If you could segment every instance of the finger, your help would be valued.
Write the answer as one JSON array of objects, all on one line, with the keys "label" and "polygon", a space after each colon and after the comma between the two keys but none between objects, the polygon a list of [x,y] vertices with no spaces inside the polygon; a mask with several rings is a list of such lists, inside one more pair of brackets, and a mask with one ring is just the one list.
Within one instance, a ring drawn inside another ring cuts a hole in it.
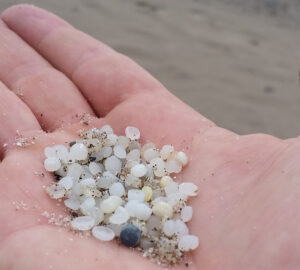
[{"label": "finger", "polygon": [[72,82],[63,74],[54,68],[18,36],[12,31],[0,20],[0,79],[27,104],[45,130],[52,130],[58,127],[64,122],[76,121],[75,115],[84,113],[93,114],[92,110],[80,92]]},{"label": "finger", "polygon": [[152,91],[164,89],[161,84],[144,70],[128,58],[117,53],[107,46],[85,34],[77,30],[56,16],[46,11],[33,6],[25,5],[20,5],[9,8],[2,14],[2,18],[10,28],[19,35],[50,62],[72,79],[89,101],[96,112],[100,115],[105,115],[118,104],[134,94],[143,93],[150,90]]},{"label": "finger", "polygon": [[14,94],[2,83],[0,81],[0,121],[1,125],[0,132],[0,150],[3,155],[4,150],[14,145],[16,140],[21,139],[22,134],[33,131],[41,129],[39,124],[37,120],[29,108]]}]

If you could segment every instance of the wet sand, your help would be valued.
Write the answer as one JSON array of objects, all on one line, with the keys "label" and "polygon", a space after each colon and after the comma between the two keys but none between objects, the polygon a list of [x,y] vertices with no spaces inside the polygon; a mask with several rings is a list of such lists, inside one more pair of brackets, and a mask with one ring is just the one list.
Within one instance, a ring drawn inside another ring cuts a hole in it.
[{"label": "wet sand", "polygon": [[[32,0],[28,2],[47,9],[59,15],[77,27],[132,58],[149,71],[157,78],[172,92],[195,109],[221,126],[241,134],[256,133],[267,133],[284,138],[300,135],[298,120],[300,114],[300,88],[298,82],[298,74],[300,63],[300,40],[298,12],[300,4],[295,0],[291,1],[269,0],[262,1],[224,0],[215,1],[201,0],[109,0]],[[22,2],[14,0],[2,0],[0,4],[1,11],[13,4]]]}]

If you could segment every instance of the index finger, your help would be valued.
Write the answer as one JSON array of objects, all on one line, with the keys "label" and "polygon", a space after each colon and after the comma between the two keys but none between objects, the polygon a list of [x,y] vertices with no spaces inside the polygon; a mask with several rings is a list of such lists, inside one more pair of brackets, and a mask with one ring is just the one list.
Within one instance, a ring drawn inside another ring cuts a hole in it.
[{"label": "index finger", "polygon": [[57,68],[69,76],[80,89],[98,115],[104,116],[117,105],[134,94],[152,91],[160,91],[165,88],[148,73],[130,59],[116,52],[111,48],[76,29],[55,15],[36,7],[27,5],[18,5],[7,9],[1,16],[7,25],[28,43],[45,58]]}]

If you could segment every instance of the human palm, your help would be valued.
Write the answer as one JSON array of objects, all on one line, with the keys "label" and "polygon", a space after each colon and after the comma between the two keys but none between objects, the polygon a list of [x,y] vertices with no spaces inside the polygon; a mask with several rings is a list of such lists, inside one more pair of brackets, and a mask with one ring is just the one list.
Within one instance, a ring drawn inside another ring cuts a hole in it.
[{"label": "human palm", "polygon": [[[66,214],[64,207],[48,197],[43,188],[53,181],[53,176],[43,170],[43,148],[48,145],[69,142],[77,137],[77,131],[109,123],[117,134],[121,134],[127,125],[137,126],[141,130],[143,142],[151,141],[161,146],[168,142],[189,155],[190,163],[176,179],[195,182],[199,187],[199,196],[190,202],[196,212],[189,225],[191,233],[199,236],[200,247],[191,253],[189,259],[189,269],[219,270],[236,269],[300,269],[300,252],[298,226],[300,218],[299,157],[300,143],[299,139],[282,140],[262,134],[241,136],[216,126],[173,96],[158,82],[132,61],[75,29],[57,17],[35,7],[23,5],[10,8],[3,13],[0,23],[0,79],[3,83],[0,87],[0,121],[2,125],[0,131],[3,159],[0,165],[0,270],[19,269],[25,270],[64,269],[161,269],[138,253],[113,243],[106,243],[90,238],[77,236],[62,228],[49,224],[42,212],[55,213],[56,217]],[[18,147],[15,143],[15,137],[25,138],[34,143],[24,147]],[[186,265],[178,265],[174,269],[185,269]]]}]

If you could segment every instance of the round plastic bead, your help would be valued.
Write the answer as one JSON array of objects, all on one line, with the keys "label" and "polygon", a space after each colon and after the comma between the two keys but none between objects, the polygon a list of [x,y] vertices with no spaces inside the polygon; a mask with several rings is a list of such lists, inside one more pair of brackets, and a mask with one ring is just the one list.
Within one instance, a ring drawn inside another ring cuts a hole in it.
[{"label": "round plastic bead", "polygon": [[141,236],[141,232],[139,228],[134,225],[130,224],[128,225],[127,225],[121,230],[120,237],[121,242],[126,246],[130,247],[134,247],[140,242]]}]

